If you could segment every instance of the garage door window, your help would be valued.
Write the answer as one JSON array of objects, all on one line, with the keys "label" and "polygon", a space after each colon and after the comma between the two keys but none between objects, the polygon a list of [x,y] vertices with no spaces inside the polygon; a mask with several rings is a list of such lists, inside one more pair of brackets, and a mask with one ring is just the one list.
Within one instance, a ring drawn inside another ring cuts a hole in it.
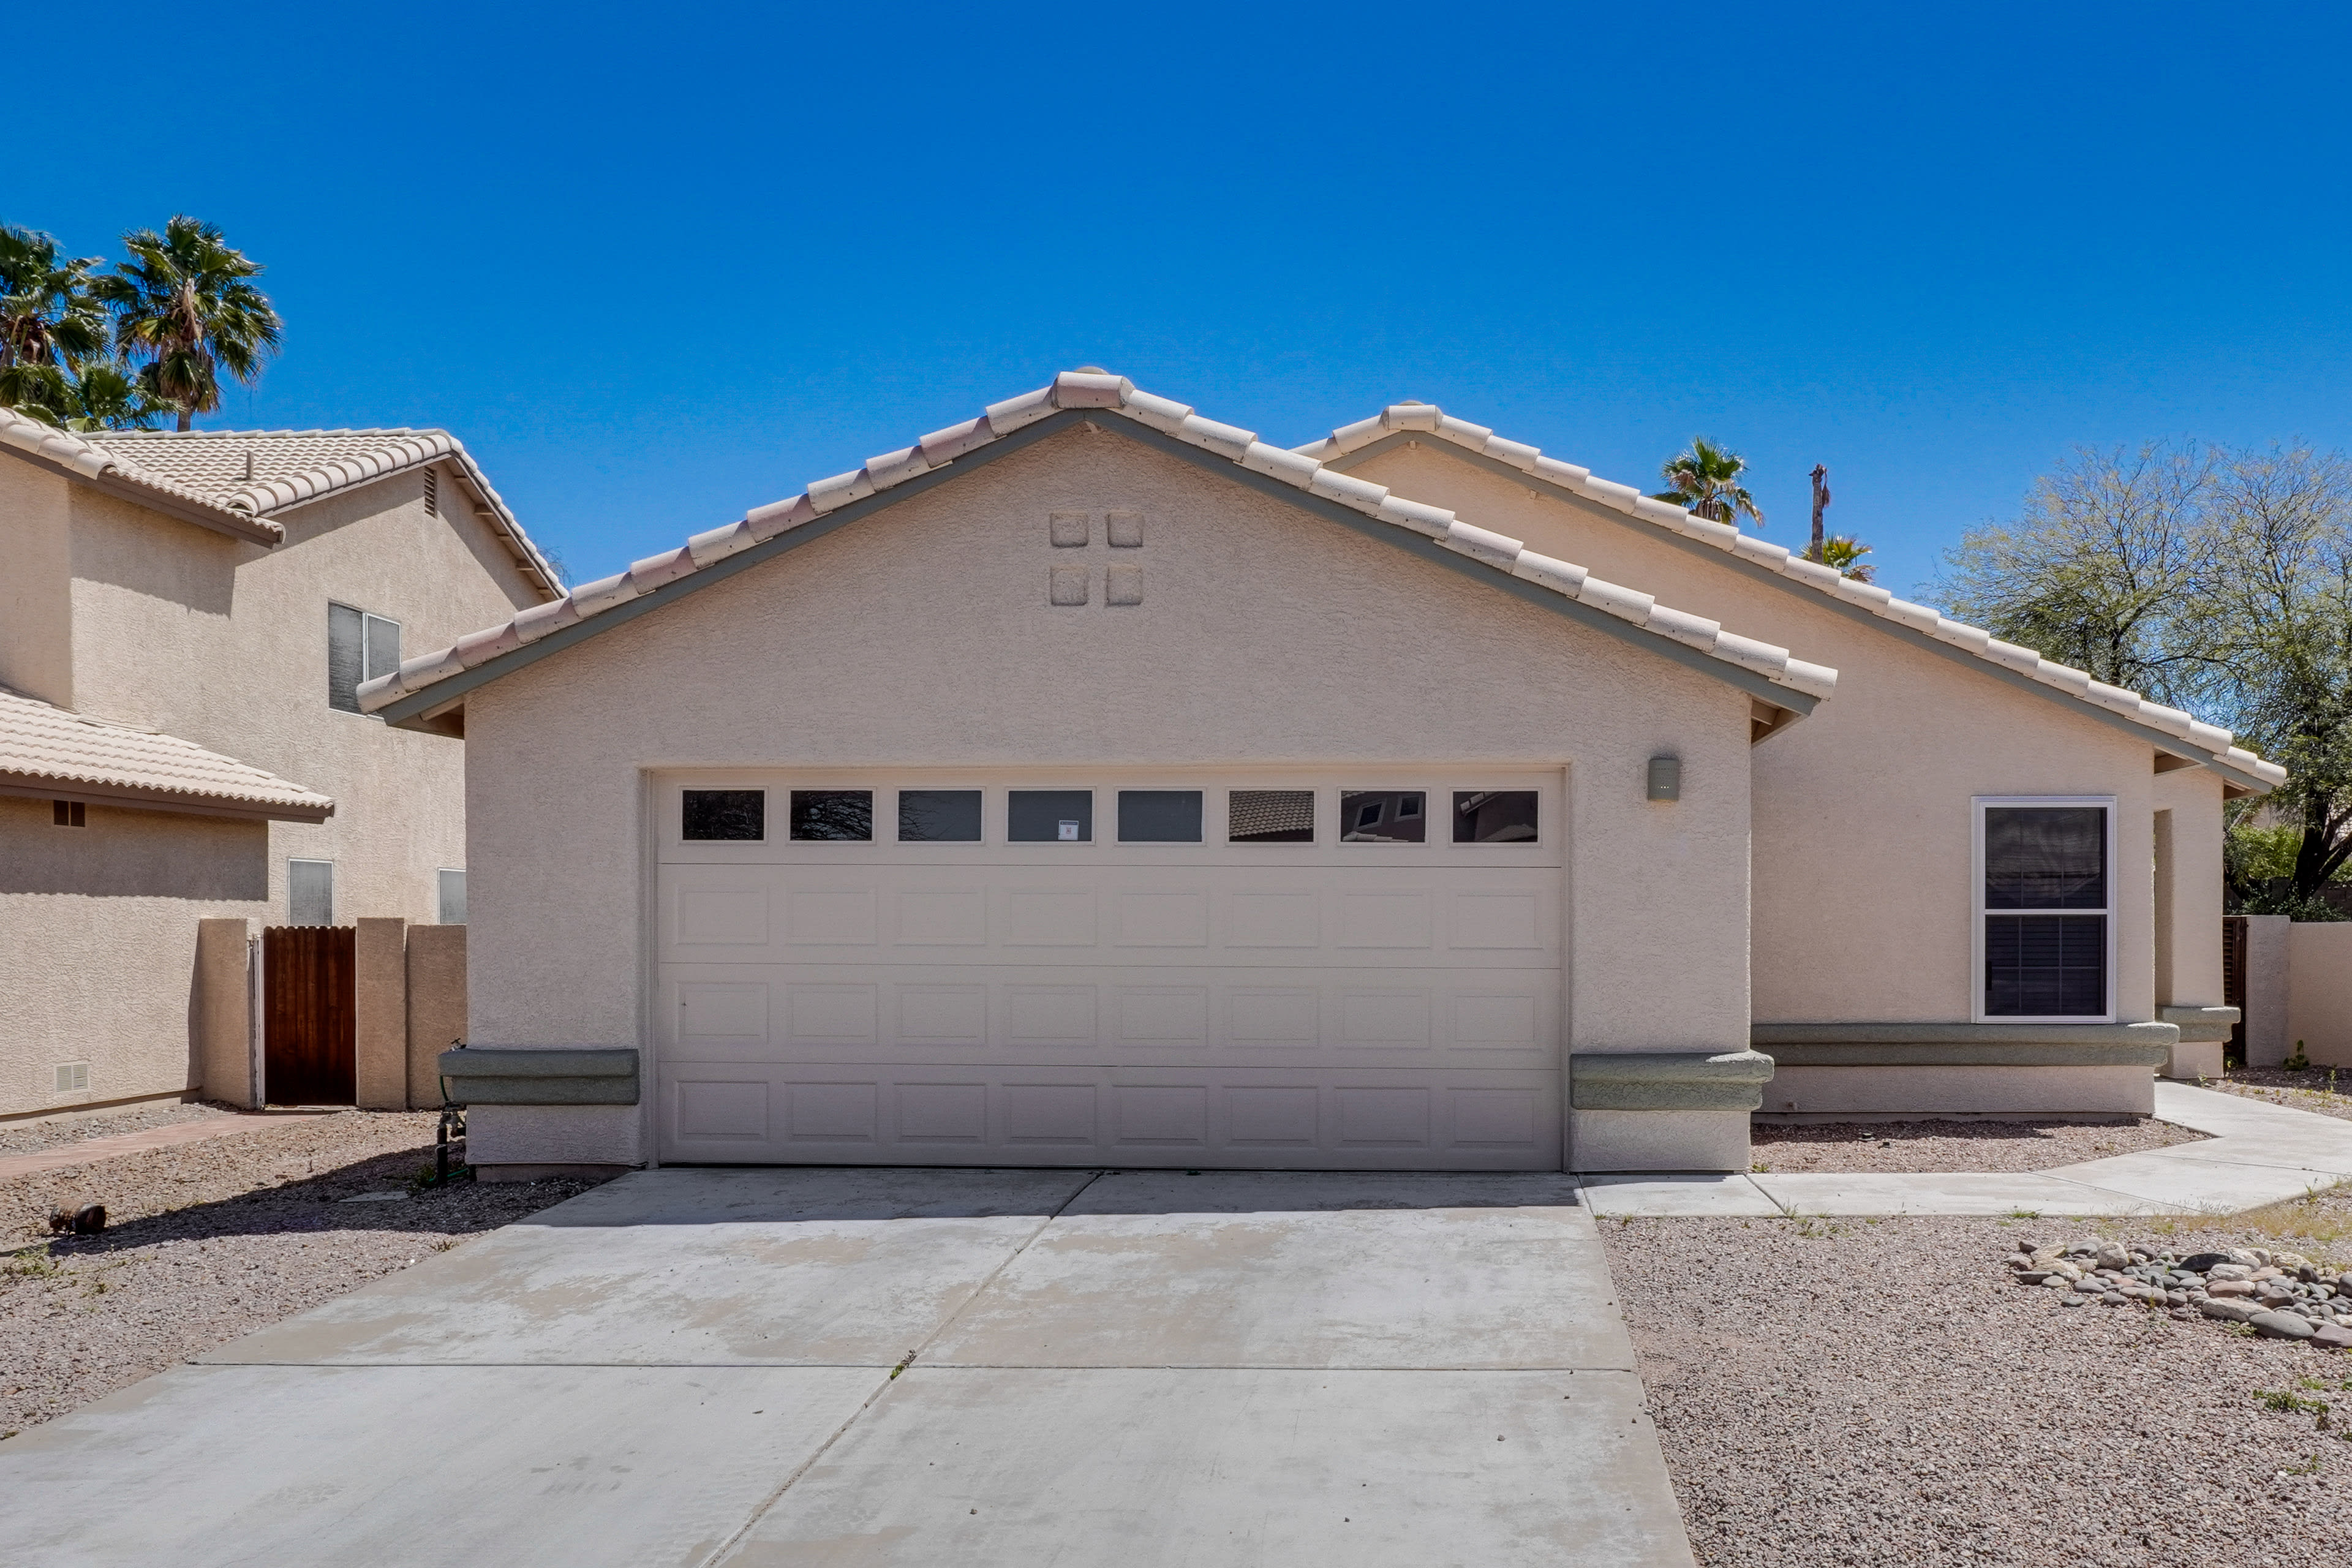
[{"label": "garage door window", "polygon": [[1202,841],[1202,795],[1201,791],[1122,790],[1118,795],[1118,839],[1123,843],[1198,843]]},{"label": "garage door window", "polygon": [[1007,794],[1007,839],[1014,843],[1090,843],[1094,839],[1092,816],[1093,795],[1091,791],[1012,790]]},{"label": "garage door window", "polygon": [[796,841],[871,841],[873,835],[873,795],[871,791],[791,791],[791,838]]},{"label": "garage door window", "polygon": [[1314,843],[1314,792],[1310,790],[1234,790],[1229,794],[1229,842],[1241,844]]},{"label": "garage door window", "polygon": [[1419,844],[1426,841],[1425,794],[1417,792],[1342,792],[1341,798],[1342,839],[1349,843]]},{"label": "garage door window", "polygon": [[982,840],[982,792],[975,790],[903,790],[898,793],[899,842],[977,843]]},{"label": "garage door window", "polygon": [[1538,795],[1536,791],[1473,791],[1454,793],[1454,841],[1458,844],[1532,843],[1538,838]]},{"label": "garage door window", "polygon": [[2105,800],[1978,801],[1981,1015],[1985,1018],[2094,1020],[2111,1016],[2112,803]]},{"label": "garage door window", "polygon": [[730,840],[761,840],[764,837],[764,790],[701,790],[688,789],[682,792],[681,838],[689,841]]}]

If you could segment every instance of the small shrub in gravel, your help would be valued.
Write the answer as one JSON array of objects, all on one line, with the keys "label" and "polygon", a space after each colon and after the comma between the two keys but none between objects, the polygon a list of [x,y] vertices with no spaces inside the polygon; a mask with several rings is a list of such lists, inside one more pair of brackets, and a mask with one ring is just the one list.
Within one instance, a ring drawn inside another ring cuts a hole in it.
[{"label": "small shrub in gravel", "polygon": [[2260,1247],[2240,1247],[2180,1255],[2155,1245],[2094,1238],[2068,1242],[2026,1239],[2006,1259],[2019,1283],[2057,1291],[2063,1306],[2078,1307],[2095,1301],[2106,1305],[2163,1309],[2184,1321],[2200,1317],[2244,1326],[2265,1337],[2305,1341],[2323,1350],[2352,1350],[2352,1274],[2314,1262],[2299,1253]]}]

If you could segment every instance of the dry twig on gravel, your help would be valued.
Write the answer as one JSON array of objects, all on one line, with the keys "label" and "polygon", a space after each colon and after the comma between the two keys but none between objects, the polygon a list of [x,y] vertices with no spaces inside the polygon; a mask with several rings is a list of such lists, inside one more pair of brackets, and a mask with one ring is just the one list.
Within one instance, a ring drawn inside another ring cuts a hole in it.
[{"label": "dry twig on gravel", "polygon": [[1751,1131],[1753,1170],[1780,1173],[1817,1172],[1930,1173],[1962,1172],[2031,1172],[2196,1141],[2204,1135],[2152,1119],[2116,1122],[1932,1120],[1897,1122],[1755,1123]]}]

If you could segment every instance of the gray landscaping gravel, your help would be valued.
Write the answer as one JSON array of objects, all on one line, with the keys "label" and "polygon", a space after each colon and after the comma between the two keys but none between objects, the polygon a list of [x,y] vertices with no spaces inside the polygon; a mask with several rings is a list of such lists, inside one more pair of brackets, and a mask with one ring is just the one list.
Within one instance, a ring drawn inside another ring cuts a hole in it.
[{"label": "gray landscaping gravel", "polygon": [[[57,1238],[17,1252],[0,1269],[0,1434],[48,1419],[235,1338],[588,1189],[585,1179],[487,1185],[466,1182],[412,1194],[409,1184],[429,1161],[436,1113],[352,1112],[295,1118],[254,1133],[157,1150],[0,1183],[0,1219],[20,1245],[47,1231],[42,1218],[58,1203],[105,1202],[110,1227],[98,1237]],[[364,1192],[404,1192],[402,1201],[340,1203]]]},{"label": "gray landscaping gravel", "polygon": [[[2137,1308],[2062,1307],[2059,1292],[2014,1283],[2001,1258],[2021,1243],[2108,1237],[2169,1248],[2264,1245],[2352,1261],[2352,1198],[2338,1191],[2231,1221],[1608,1219],[1601,1226],[1694,1548],[1705,1568],[1792,1568],[1831,1564],[2114,1564],[2338,1560],[2352,1536],[2352,1355],[2234,1333],[2216,1321],[2182,1321]],[[2263,1390],[2334,1405],[2336,1425],[2320,1431],[2315,1410],[2270,1408]]]},{"label": "gray landscaping gravel", "polygon": [[2203,1080],[2201,1087],[2346,1120],[2352,1120],[2352,1070],[2337,1069],[2333,1079],[2326,1068],[2291,1071],[2273,1068],[2232,1068],[2222,1080]]},{"label": "gray landscaping gravel", "polygon": [[2053,1121],[1977,1121],[1941,1120],[1897,1122],[1786,1123],[1756,1122],[1751,1129],[1753,1170],[1782,1173],[1811,1172],[1941,1173],[1953,1172],[2029,1172],[2197,1141],[2205,1135],[2153,1119],[2111,1123]]},{"label": "gray landscaping gravel", "polygon": [[221,1119],[236,1114],[227,1108],[202,1101],[162,1101],[110,1112],[97,1112],[0,1125],[0,1155],[21,1154],[43,1151],[89,1140],[145,1131],[188,1121]]}]

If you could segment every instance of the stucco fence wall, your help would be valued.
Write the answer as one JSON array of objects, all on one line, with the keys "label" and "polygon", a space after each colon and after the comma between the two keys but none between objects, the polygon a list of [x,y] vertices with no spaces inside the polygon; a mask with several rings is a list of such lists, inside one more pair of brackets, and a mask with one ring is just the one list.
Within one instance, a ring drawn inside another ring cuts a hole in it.
[{"label": "stucco fence wall", "polygon": [[2352,1067],[2352,922],[2292,922],[2284,917],[2253,917],[2249,921],[2246,1045],[2249,1066],[2277,1066],[2291,1058],[2299,1041],[2307,1060],[2320,1066]]}]

